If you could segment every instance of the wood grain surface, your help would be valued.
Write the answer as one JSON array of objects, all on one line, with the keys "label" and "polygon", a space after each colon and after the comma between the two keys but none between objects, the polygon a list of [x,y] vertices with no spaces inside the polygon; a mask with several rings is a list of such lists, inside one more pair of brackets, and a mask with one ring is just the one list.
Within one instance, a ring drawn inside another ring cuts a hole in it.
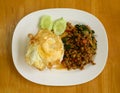
[{"label": "wood grain surface", "polygon": [[[120,93],[120,0],[0,0],[0,93]],[[91,81],[84,84],[72,86],[62,87],[55,87],[40,85],[31,82],[23,78],[17,71],[13,63],[11,51],[11,48],[12,36],[15,28],[20,19],[26,15],[34,11],[43,9],[47,9],[48,8],[73,8],[83,10],[93,14],[94,15],[99,18],[105,27],[106,31],[107,31],[109,47],[109,53],[106,66],[105,67],[103,71],[98,77]]]}]

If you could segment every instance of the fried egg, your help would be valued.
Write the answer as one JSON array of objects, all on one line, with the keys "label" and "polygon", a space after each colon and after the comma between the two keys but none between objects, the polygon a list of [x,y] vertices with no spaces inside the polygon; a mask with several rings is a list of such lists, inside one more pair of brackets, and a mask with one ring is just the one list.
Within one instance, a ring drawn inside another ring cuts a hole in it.
[{"label": "fried egg", "polygon": [[25,57],[26,61],[28,64],[33,66],[39,69],[40,70],[44,70],[46,68],[52,68],[54,65],[59,64],[60,64],[61,61],[63,57],[64,51],[64,49],[62,41],[60,37],[56,35],[52,32],[48,30],[39,30],[41,31],[37,31],[39,32],[34,36],[30,34],[29,33],[30,40],[28,45],[27,50]]}]

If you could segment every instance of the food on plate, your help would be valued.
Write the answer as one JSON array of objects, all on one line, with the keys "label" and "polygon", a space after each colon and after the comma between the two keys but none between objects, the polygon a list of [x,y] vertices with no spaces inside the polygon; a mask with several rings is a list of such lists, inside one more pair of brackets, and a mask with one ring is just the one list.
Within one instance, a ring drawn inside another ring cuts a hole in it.
[{"label": "food on plate", "polygon": [[47,67],[48,68],[52,68],[54,65],[59,64],[60,64],[61,59],[62,60],[64,52],[64,49],[62,41],[60,37],[56,35],[52,32],[48,30],[39,30],[41,31],[37,31],[39,32],[34,36],[31,34],[28,35],[30,39],[29,44],[27,50],[26,57],[26,61],[28,64],[33,66],[39,69],[39,70],[43,70]]},{"label": "food on plate", "polygon": [[70,22],[65,22],[67,21],[62,18],[55,20],[54,23],[49,15],[45,15],[40,18],[40,24],[39,22],[40,29],[37,33],[36,35],[29,34],[28,37],[29,35],[30,40],[28,45],[27,52],[25,57],[28,64],[33,66],[39,69],[39,70],[43,70],[46,68],[50,68],[48,69],[55,68],[64,68],[69,70],[72,69],[84,69],[84,66],[91,63],[93,65],[95,64],[93,60],[94,57],[96,53],[97,47],[97,41],[95,37],[95,32],[89,26],[81,24],[72,25]]},{"label": "food on plate", "polygon": [[94,33],[95,33],[94,30],[91,30],[90,27],[86,26],[87,25],[82,25],[76,24],[75,26],[71,25],[72,24],[68,22],[67,25],[67,27],[65,33],[66,33],[63,37],[62,35],[62,40],[64,44],[64,55],[63,59],[61,63],[69,70],[70,69],[83,69],[85,65],[89,64],[90,63],[94,65],[95,63],[93,62],[93,58],[96,53],[97,45],[97,41],[96,41]]}]

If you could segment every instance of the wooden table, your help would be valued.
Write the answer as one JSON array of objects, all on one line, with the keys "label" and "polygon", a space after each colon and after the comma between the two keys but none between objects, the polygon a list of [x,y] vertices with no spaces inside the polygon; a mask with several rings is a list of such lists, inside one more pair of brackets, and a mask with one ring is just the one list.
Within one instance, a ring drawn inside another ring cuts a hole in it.
[{"label": "wooden table", "polygon": [[[119,36],[120,32],[120,0],[0,0],[0,93],[119,93],[120,91],[120,41]],[[16,25],[20,20],[21,18],[30,13],[34,11],[43,9],[47,9],[48,8],[73,8],[77,9],[84,10],[91,13],[100,19],[101,21],[104,25],[107,32],[109,43],[109,53],[107,63],[103,71],[98,77],[91,81],[87,83],[79,85],[74,86],[60,87],[55,87],[40,85],[31,82],[23,78],[17,71],[14,65],[13,66],[13,62],[11,54],[11,48],[12,36]]]}]

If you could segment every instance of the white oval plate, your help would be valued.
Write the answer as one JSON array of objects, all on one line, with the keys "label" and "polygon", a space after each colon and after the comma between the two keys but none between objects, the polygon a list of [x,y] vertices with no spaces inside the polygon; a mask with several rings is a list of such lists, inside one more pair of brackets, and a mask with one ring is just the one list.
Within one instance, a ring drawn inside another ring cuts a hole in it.
[{"label": "white oval plate", "polygon": [[[95,16],[84,11],[72,9],[60,8],[56,8],[58,9],[47,9],[34,12],[24,17],[17,25],[14,32],[12,42],[12,55],[14,64],[18,72],[25,78],[35,83],[47,85],[56,86],[66,86],[80,84],[87,82],[93,79],[99,75],[102,71],[106,63],[107,58],[108,54],[108,42],[106,32],[103,25],[102,24]],[[36,34],[37,30],[38,32],[38,27],[37,27],[39,19],[42,15],[46,15],[46,14],[51,16],[53,19],[54,20],[58,18],[62,17],[68,21],[69,21],[74,24],[78,23],[82,23],[88,25],[94,30],[95,30],[95,33],[97,41],[97,47],[98,47],[96,56],[94,60],[94,62],[97,64],[93,66],[91,65],[87,65],[84,70],[73,70],[69,71],[65,70],[48,70],[40,71],[26,64],[25,60],[25,56],[27,41],[27,35],[30,33]]]}]

